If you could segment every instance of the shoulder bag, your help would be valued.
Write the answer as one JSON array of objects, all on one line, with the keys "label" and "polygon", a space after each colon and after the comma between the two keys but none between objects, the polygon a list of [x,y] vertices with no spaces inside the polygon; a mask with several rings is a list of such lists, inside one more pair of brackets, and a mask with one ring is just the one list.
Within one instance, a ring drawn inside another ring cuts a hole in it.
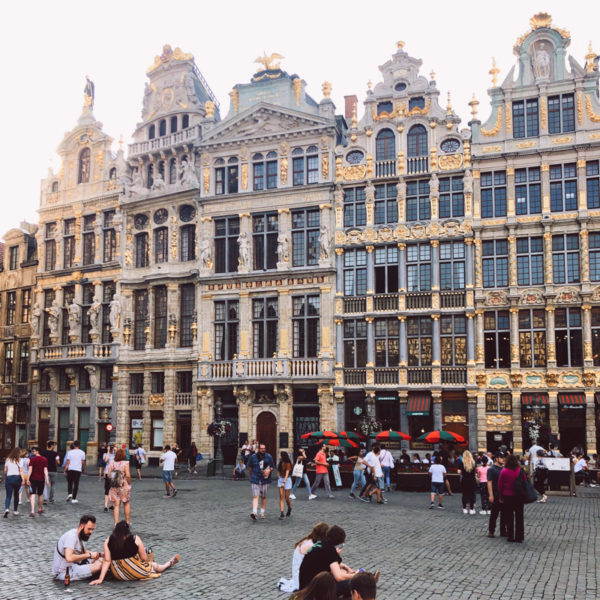
[{"label": "shoulder bag", "polygon": [[297,461],[294,466],[292,472],[292,476],[295,477],[302,477],[303,475],[304,467],[302,463],[302,462]]},{"label": "shoulder bag", "polygon": [[535,502],[538,497],[537,492],[527,477],[524,471],[522,469],[514,484],[515,493],[517,498],[518,499],[525,504],[529,504]]}]

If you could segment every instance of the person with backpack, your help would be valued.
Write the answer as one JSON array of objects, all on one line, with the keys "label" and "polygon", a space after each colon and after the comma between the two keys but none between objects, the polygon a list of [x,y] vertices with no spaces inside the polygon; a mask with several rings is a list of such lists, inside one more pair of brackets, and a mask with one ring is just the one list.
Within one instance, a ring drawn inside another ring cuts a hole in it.
[{"label": "person with backpack", "polygon": [[108,468],[107,475],[110,483],[109,498],[114,507],[113,512],[113,516],[115,524],[119,522],[120,505],[123,504],[124,516],[127,523],[130,523],[130,506],[131,480],[129,462],[126,457],[125,450],[121,448],[116,452],[114,461]]}]

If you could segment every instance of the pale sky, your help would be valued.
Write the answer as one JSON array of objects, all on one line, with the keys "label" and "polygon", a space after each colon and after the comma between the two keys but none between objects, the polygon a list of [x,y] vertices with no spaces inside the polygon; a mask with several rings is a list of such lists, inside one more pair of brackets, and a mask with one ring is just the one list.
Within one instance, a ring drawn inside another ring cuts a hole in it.
[{"label": "pale sky", "polygon": [[96,96],[94,114],[115,141],[115,152],[121,132],[127,144],[140,115],[146,70],[167,43],[195,56],[196,63],[221,103],[221,116],[229,109],[229,92],[236,83],[248,83],[257,66],[253,62],[263,51],[283,54],[282,68],[291,74],[296,73],[307,82],[307,92],[319,102],[322,82],[330,81],[337,114],[343,114],[343,95],[356,94],[362,103],[369,80],[380,81],[379,67],[395,52],[398,39],[406,42],[405,51],[423,61],[422,74],[427,76],[433,68],[443,106],[450,90],[453,104],[465,128],[471,115],[467,103],[475,91],[482,121],[488,118],[487,93],[492,56],[496,58],[501,82],[516,59],[511,50],[517,38],[528,30],[530,17],[540,11],[550,12],[555,26],[571,31],[570,52],[583,66],[589,40],[600,54],[600,4],[599,0],[557,1],[506,0],[502,2],[454,0],[368,2],[328,0],[293,2],[237,1],[230,2],[130,0],[91,2],[76,0],[4,2],[0,30],[0,55],[3,63],[0,108],[3,135],[0,150],[0,180],[3,184],[1,236],[24,219],[37,223],[41,179],[46,177],[50,163],[57,171],[60,166],[56,150],[66,131],[72,130],[82,109],[85,74],[94,81]]}]

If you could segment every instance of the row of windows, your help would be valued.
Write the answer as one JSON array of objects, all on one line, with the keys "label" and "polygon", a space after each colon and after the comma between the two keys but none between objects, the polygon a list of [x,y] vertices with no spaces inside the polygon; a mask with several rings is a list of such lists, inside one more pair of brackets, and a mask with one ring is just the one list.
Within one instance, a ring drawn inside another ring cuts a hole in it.
[{"label": "row of windows", "polygon": [[[169,120],[165,119],[160,120],[158,124],[158,129],[154,123],[148,127],[148,139],[150,140],[155,139],[158,130],[158,138],[167,135],[167,126],[169,126],[169,133],[174,133],[178,131],[179,120],[177,116],[172,116]],[[189,115],[185,114],[181,116],[181,124],[180,129],[187,129],[189,126]]]},{"label": "row of windows", "polygon": [[[555,134],[575,131],[574,95],[572,93],[547,97],[547,105],[548,133]],[[535,98],[512,102],[513,134],[515,138],[535,137],[539,136],[539,100]]]},{"label": "row of windows", "polygon": [[[189,370],[187,371],[176,371],[176,393],[192,393],[193,371]],[[165,387],[165,373],[161,371],[150,371],[150,393],[155,394],[163,394]],[[144,372],[130,373],[129,382],[129,393],[134,394],[143,394],[145,390],[144,379]]]},{"label": "row of windows", "polygon": [[29,369],[30,353],[28,341],[22,341],[18,343],[12,342],[8,342],[4,344],[4,348],[3,383],[7,384],[15,382],[20,383],[25,383],[29,382]]},{"label": "row of windows", "polygon": [[[100,390],[112,390],[112,384],[113,366],[99,366],[99,376],[98,381]],[[91,389],[89,373],[83,367],[79,368],[75,367],[76,371],[75,375],[76,387],[79,391],[87,391]],[[69,378],[64,367],[55,367],[58,372],[58,391],[67,393],[70,389],[70,383]],[[47,392],[51,391],[50,382],[50,378],[47,370],[42,372],[40,383],[40,391]]]},{"label": "row of windows", "polygon": [[[179,261],[184,262],[195,260],[196,256],[196,225],[186,225],[179,228]],[[167,227],[159,227],[154,229],[152,233],[153,239],[153,254],[154,264],[165,263],[169,261],[169,231]],[[149,241],[149,232],[142,232],[135,235],[134,241],[135,245],[135,265],[137,269],[150,266]]]},{"label": "row of windows", "polygon": [[[28,323],[30,318],[31,308],[31,289],[28,288],[20,290],[21,300],[19,310],[18,321],[17,318],[17,291],[10,291],[5,294],[0,294],[0,313],[4,318],[4,325],[14,325],[17,323]],[[2,303],[4,300],[5,306],[4,311],[2,311]]]}]

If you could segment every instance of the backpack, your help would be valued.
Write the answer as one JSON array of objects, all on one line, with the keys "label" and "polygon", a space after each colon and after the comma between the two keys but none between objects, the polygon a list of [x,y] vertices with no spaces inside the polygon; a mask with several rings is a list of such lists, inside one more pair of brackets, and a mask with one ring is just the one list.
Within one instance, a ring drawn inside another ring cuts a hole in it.
[{"label": "backpack", "polygon": [[120,470],[115,469],[110,473],[109,480],[111,488],[118,488],[122,487],[124,483],[124,479],[123,474]]}]

